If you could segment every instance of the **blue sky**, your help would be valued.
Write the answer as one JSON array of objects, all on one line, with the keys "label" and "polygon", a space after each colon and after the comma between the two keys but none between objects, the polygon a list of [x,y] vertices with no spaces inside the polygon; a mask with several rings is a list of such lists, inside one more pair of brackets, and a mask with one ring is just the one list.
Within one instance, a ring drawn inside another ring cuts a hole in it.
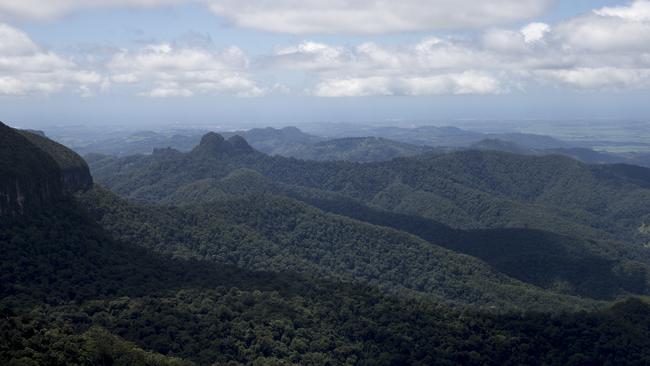
[{"label": "blue sky", "polygon": [[439,121],[470,118],[483,119],[647,118],[650,106],[650,1],[618,1],[486,0],[479,5],[473,0],[405,0],[401,2],[362,0],[337,0],[329,2],[311,0],[245,1],[223,0],[58,0],[0,0],[0,120],[23,125],[45,126],[51,124],[101,124],[210,123],[276,125],[323,121]]}]

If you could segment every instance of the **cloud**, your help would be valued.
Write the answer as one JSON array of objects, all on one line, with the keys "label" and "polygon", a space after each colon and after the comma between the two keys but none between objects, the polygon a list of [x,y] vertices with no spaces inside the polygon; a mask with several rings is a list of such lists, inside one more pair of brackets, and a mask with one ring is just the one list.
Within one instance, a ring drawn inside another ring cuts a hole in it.
[{"label": "cloud", "polygon": [[485,0],[478,2],[470,0],[403,0],[399,1],[379,0],[274,0],[128,0],[0,0],[0,17],[7,19],[22,18],[41,20],[57,18],[80,10],[96,8],[146,8],[176,5],[186,3],[203,3],[214,13],[225,18],[236,26],[266,31],[291,33],[295,34],[316,33],[377,34],[445,29],[478,28],[531,18],[543,14],[551,0]]},{"label": "cloud", "polygon": [[457,74],[445,74],[415,77],[391,77],[377,76],[362,78],[329,79],[319,82],[316,86],[313,94],[317,96],[328,97],[389,96],[415,96],[448,95],[483,94],[495,94],[501,91],[498,80],[487,74],[471,71]]},{"label": "cloud", "polygon": [[559,70],[549,70],[539,71],[538,74],[547,78],[553,79],[569,86],[580,89],[587,90],[601,89],[605,88],[610,89],[633,89],[646,87],[650,86],[650,69],[625,69],[613,67],[602,67],[598,68],[582,68]]},{"label": "cloud", "polygon": [[352,48],[324,44],[306,41],[296,46],[283,48],[265,61],[276,67],[282,67],[295,70],[304,70],[317,71],[323,73],[332,72],[337,74],[342,72],[368,74],[384,74],[397,73],[402,74],[410,69],[417,73],[423,70],[436,70],[456,68],[472,67],[481,63],[481,56],[488,57],[479,50],[467,47],[434,37],[428,37],[415,44],[396,47],[387,47],[374,42],[366,42]]},{"label": "cloud", "polygon": [[[500,28],[492,25],[499,19],[528,17],[532,8],[542,10],[547,1],[496,1],[472,2],[475,6],[462,5],[468,1],[439,0],[435,1],[411,0],[400,1],[334,0],[326,4],[316,0],[291,0],[234,2],[230,0],[196,0],[207,3],[218,13],[240,26],[284,32],[381,33],[428,29],[490,26],[476,32],[426,36],[411,43],[381,43],[382,37],[356,44],[337,44],[307,39],[292,45],[274,48],[269,54],[256,56],[251,61],[238,46],[215,51],[210,35],[190,34],[177,41],[151,44],[134,49],[111,49],[99,55],[90,50],[87,58],[71,58],[45,50],[19,30],[0,23],[0,95],[21,95],[74,91],[88,97],[99,91],[115,90],[150,97],[189,97],[197,95],[218,95],[253,96],[302,90],[316,96],[429,95],[499,94],[549,84],[562,88],[585,90],[650,88],[650,0],[636,1],[620,6],[596,9],[585,14],[551,24],[532,22],[523,26]],[[185,0],[85,1],[50,1],[37,11],[43,14],[60,14],[87,6],[156,6],[183,2]],[[0,1],[0,14],[10,7],[15,10],[40,1],[12,2]],[[290,88],[284,85],[286,81],[294,84]]]},{"label": "cloud", "polygon": [[478,28],[531,18],[542,14],[549,4],[548,0],[402,0],[398,1],[382,0],[278,0],[274,1],[262,0],[214,0],[208,5],[213,12],[228,19],[236,26],[267,31],[299,34],[314,33],[347,34],[377,34],[447,29]]},{"label": "cloud", "polygon": [[490,63],[490,56],[477,49],[473,49],[434,37],[428,37],[415,44],[396,47],[387,47],[370,41],[351,48],[307,41],[297,45],[276,50],[275,54],[264,61],[273,68],[284,68],[290,70],[301,70],[309,74],[315,73],[319,80],[309,93],[318,96],[333,97],[383,95],[389,96],[396,95],[411,96],[434,95],[495,94],[503,91],[499,81],[488,72],[472,70],[484,63]]},{"label": "cloud", "polygon": [[638,0],[628,6],[606,7],[594,11],[595,14],[602,16],[616,17],[630,21],[642,22],[646,22],[650,21],[650,1]]},{"label": "cloud", "polygon": [[586,50],[602,52],[631,51],[650,51],[650,1],[637,1],[627,6],[611,8],[604,8],[595,10],[591,13],[561,23],[556,30],[556,36],[563,46],[579,50]]},{"label": "cloud", "polygon": [[189,2],[188,0],[17,0],[0,0],[0,16],[7,18],[23,18],[45,20],[60,17],[69,13],[84,9],[116,7],[154,7],[165,6]]},{"label": "cloud", "polygon": [[75,90],[80,94],[87,95],[91,92],[91,86],[99,85],[102,81],[101,75],[93,71],[81,70],[73,61],[43,49],[36,44],[24,33],[17,29],[5,24],[0,24],[0,95],[20,96],[41,93],[50,94],[68,89]]},{"label": "cloud", "polygon": [[531,23],[523,27],[520,31],[524,38],[524,41],[527,43],[539,42],[543,40],[546,35],[551,32],[551,28],[548,24],[544,23],[537,22],[535,23]]},{"label": "cloud", "polygon": [[247,71],[249,62],[242,50],[236,47],[231,47],[219,52],[215,52],[202,48],[195,48],[179,47],[168,43],[148,45],[134,52],[127,50],[123,50],[113,56],[107,66],[111,81],[117,84],[125,84],[140,90],[138,94],[143,96],[158,97],[187,97],[199,94],[218,94],[242,96],[258,96],[264,94],[263,88],[258,87],[255,81],[250,78]]},{"label": "cloud", "polygon": [[388,46],[371,41],[354,46],[333,45],[308,41],[278,50],[264,61],[267,66],[295,71],[299,70],[318,80],[311,90],[312,95],[327,96],[478,94],[497,94],[551,83],[561,88],[585,90],[649,88],[650,69],[650,27],[650,22],[646,22],[643,14],[629,13],[626,9],[638,9],[640,1],[625,7],[618,7],[614,16],[599,10],[552,25],[534,22],[517,29],[490,28],[475,38],[429,37],[410,45]]}]

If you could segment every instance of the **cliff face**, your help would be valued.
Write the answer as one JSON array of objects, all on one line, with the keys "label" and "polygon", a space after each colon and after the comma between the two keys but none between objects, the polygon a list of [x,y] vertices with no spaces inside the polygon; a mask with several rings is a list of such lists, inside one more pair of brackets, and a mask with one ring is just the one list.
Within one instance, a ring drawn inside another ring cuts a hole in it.
[{"label": "cliff face", "polygon": [[24,214],[31,210],[49,203],[63,196],[63,186],[61,172],[53,158],[30,142],[23,136],[16,131],[0,123],[0,216],[15,216]]},{"label": "cliff face", "polygon": [[61,172],[61,180],[65,193],[73,193],[79,191],[84,191],[89,189],[93,186],[93,181],[87,164],[78,154],[64,146],[53,141],[45,137],[30,131],[17,131],[23,136],[36,146],[52,157],[58,166]]},{"label": "cliff face", "polygon": [[69,194],[81,190],[89,189],[92,185],[92,180],[87,165],[78,155],[66,148],[44,137],[27,132],[18,131],[0,123],[0,218],[15,217],[34,212],[45,206],[49,205]]}]

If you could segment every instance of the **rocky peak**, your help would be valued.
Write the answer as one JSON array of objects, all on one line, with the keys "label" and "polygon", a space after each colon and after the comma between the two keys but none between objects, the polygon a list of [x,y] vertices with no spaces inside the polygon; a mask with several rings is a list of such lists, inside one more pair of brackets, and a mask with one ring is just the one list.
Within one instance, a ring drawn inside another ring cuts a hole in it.
[{"label": "rocky peak", "polygon": [[214,132],[209,132],[203,136],[199,144],[193,151],[194,153],[198,153],[214,155],[223,155],[230,156],[251,153],[255,151],[246,141],[245,139],[240,136],[236,135],[226,140],[222,135]]}]

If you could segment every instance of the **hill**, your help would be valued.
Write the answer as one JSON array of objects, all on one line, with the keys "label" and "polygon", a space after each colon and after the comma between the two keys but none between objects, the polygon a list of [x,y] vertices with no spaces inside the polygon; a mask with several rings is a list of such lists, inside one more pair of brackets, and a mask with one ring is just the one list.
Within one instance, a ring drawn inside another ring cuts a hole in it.
[{"label": "hill", "polygon": [[396,158],[413,156],[433,151],[433,149],[394,141],[382,138],[369,137],[347,138],[334,139],[325,141],[295,149],[279,155],[307,160],[322,161],[339,161],[366,162],[387,161]]},{"label": "hill", "polygon": [[470,229],[502,227],[530,228],[595,239],[608,238],[640,243],[644,238],[639,236],[638,228],[650,221],[650,191],[646,188],[644,179],[619,172],[616,166],[587,165],[562,156],[524,156],[494,151],[461,151],[366,164],[346,162],[315,162],[268,156],[253,150],[236,156],[217,154],[206,156],[194,152],[165,156],[138,156],[121,159],[105,158],[92,162],[93,173],[100,182],[116,192],[137,200],[165,201],[181,187],[201,179],[220,179],[238,169],[244,168],[256,171],[274,182],[337,193],[393,212],[423,216],[457,228]]},{"label": "hill", "polygon": [[556,309],[592,306],[596,304],[572,297],[555,295],[513,279],[494,270],[480,260],[459,254],[405,233],[326,213],[290,199],[271,195],[256,195],[216,202],[208,205],[160,209],[133,206],[119,200],[106,191],[96,190],[83,197],[84,206],[93,207],[98,221],[113,235],[126,241],[138,242],[158,252],[238,266],[244,269],[299,273],[343,281],[367,284],[395,294],[434,299],[441,303],[467,307],[511,309]]},{"label": "hill", "polygon": [[493,151],[464,151],[368,164],[341,162],[316,162],[267,156],[251,149],[239,154],[223,151],[211,154],[199,154],[204,148],[198,146],[192,152],[129,158],[125,160],[108,159],[93,164],[101,181],[119,193],[138,200],[177,205],[208,203],[223,206],[225,201],[260,193],[290,197],[334,214],[416,235],[431,244],[482,259],[507,276],[548,290],[600,299],[614,298],[629,293],[646,294],[650,290],[648,278],[650,260],[643,223],[648,217],[647,170],[628,166],[589,166],[561,156],[521,156]]},{"label": "hill", "polygon": [[[469,365],[605,363],[639,365],[649,362],[647,333],[650,307],[641,300],[629,300],[598,311],[569,314],[503,314],[461,313],[422,299],[402,299],[385,295],[369,287],[287,273],[254,272],[210,261],[161,256],[135,242],[116,240],[92,219],[100,212],[115,212],[138,221],[121,222],[143,229],[137,236],[154,244],[159,238],[149,224],[177,209],[149,208],[125,203],[106,192],[105,206],[88,206],[89,199],[81,203],[62,188],[37,213],[23,216],[0,229],[0,340],[0,363],[8,365],[78,365],[333,364],[386,365],[397,364],[465,364]],[[27,185],[50,179],[53,171],[61,175],[59,164],[29,141],[5,126],[0,126],[0,138],[14,149],[0,149],[3,177],[9,181],[31,180]],[[229,218],[246,226],[259,225],[256,229],[269,240],[278,234],[272,221],[258,220],[257,216],[277,215],[282,202],[257,200],[233,207],[205,209],[240,213]],[[171,216],[192,233],[192,222],[202,217]],[[247,243],[244,237],[213,236],[231,241],[230,247]],[[160,230],[170,230],[171,240],[181,242],[183,235],[164,225]],[[304,217],[324,215],[294,204],[292,209],[305,211]],[[102,194],[99,190],[82,195]],[[20,165],[22,170],[9,170]]]},{"label": "hill", "polygon": [[499,140],[516,144],[528,149],[540,149],[563,148],[572,147],[567,142],[548,136],[543,135],[519,133],[485,133],[467,130],[451,126],[423,126],[407,127],[362,126],[350,124],[335,124],[329,123],[318,126],[312,126],[308,130],[331,139],[349,137],[360,137],[371,136],[389,139],[400,142],[422,146],[445,147],[466,148],[485,139]]}]

